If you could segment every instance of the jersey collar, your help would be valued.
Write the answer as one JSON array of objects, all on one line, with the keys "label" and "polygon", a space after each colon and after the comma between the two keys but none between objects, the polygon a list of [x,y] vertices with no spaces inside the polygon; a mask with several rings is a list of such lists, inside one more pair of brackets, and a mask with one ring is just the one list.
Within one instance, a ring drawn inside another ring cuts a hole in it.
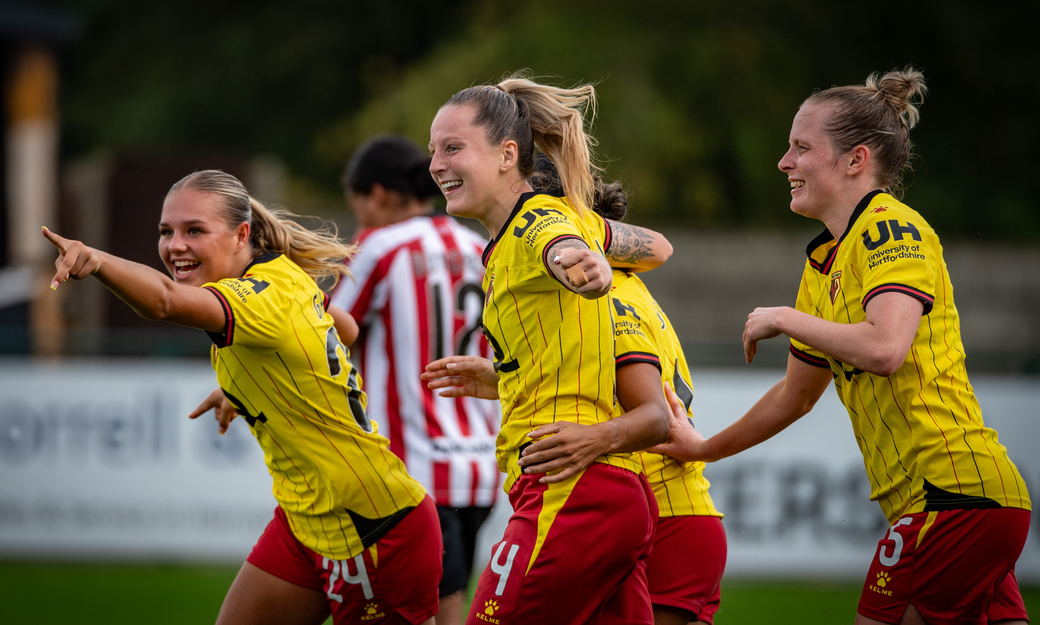
[{"label": "jersey collar", "polygon": [[481,258],[484,267],[486,268],[489,259],[495,247],[503,235],[508,229],[509,225],[518,214],[527,201],[536,195],[545,194],[534,191],[529,191],[521,194],[510,214],[505,221],[501,230],[489,242],[485,248]]},{"label": "jersey collar", "polygon": [[815,270],[824,275],[828,274],[839,247],[851,230],[855,223],[876,195],[881,194],[883,190],[877,189],[870,192],[861,199],[851,215],[845,231],[835,245],[828,248],[826,246],[834,240],[833,236],[827,227],[806,246],[806,254],[810,264]]},{"label": "jersey collar", "polygon": [[283,255],[279,252],[267,251],[254,258],[252,262],[248,265],[243,273],[245,276],[255,265],[267,263]]}]

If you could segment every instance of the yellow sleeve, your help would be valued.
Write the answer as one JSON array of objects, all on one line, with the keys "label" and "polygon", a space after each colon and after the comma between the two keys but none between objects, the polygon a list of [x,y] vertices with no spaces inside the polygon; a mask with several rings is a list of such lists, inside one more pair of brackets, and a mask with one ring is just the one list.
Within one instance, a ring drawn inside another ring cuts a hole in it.
[{"label": "yellow sleeve", "polygon": [[853,241],[856,266],[862,268],[863,294],[862,305],[864,309],[874,296],[887,292],[900,292],[919,300],[924,304],[924,315],[931,311],[934,300],[938,264],[941,260],[941,247],[933,230],[918,214],[910,210],[879,212],[863,232],[859,241]]}]

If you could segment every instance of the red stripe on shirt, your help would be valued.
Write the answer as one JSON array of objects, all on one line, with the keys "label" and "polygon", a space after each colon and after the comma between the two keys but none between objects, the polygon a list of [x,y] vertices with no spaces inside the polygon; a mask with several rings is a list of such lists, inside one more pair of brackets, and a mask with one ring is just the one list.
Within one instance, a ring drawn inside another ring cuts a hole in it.
[{"label": "red stripe on shirt", "polygon": [[[425,363],[432,360],[430,356],[434,349],[431,344],[436,332],[431,333],[431,324],[435,323],[437,312],[432,308],[437,305],[436,298],[429,297],[430,288],[428,282],[429,269],[426,265],[426,259],[421,240],[410,241],[407,245],[409,267],[412,273],[416,311],[416,321],[418,332],[418,342],[417,351],[419,362],[414,364],[421,372]],[[420,385],[424,415],[428,435],[431,439],[443,436],[443,431],[437,419],[434,404],[434,392],[425,385]],[[421,271],[416,271],[421,263]]]},{"label": "red stripe on shirt", "polygon": [[[451,221],[446,217],[434,217],[433,222],[446,251],[445,258],[451,287],[448,291],[448,296],[451,300],[448,307],[453,312],[450,323],[451,331],[445,337],[445,341],[449,343],[446,353],[456,354],[456,339],[466,326],[465,311],[460,309],[456,304],[457,291],[465,273],[465,259],[454,236],[451,231]],[[472,430],[469,422],[470,416],[466,408],[465,398],[459,397],[454,399],[455,409],[455,414],[461,435],[467,437],[471,436]],[[419,367],[425,366],[425,361]],[[431,404],[431,416],[433,412]]]}]

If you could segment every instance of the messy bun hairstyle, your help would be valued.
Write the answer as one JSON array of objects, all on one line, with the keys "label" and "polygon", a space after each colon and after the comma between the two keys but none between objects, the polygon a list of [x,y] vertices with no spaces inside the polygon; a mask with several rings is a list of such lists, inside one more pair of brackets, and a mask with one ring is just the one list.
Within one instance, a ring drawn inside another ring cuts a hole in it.
[{"label": "messy bun hairstyle", "polygon": [[902,190],[902,175],[909,167],[914,148],[908,134],[920,119],[919,108],[927,91],[922,72],[909,67],[901,70],[870,74],[863,85],[833,87],[813,94],[802,104],[825,104],[833,107],[832,117],[825,127],[838,153],[844,154],[860,144],[868,147],[877,166],[876,171],[883,187],[900,197]]}]

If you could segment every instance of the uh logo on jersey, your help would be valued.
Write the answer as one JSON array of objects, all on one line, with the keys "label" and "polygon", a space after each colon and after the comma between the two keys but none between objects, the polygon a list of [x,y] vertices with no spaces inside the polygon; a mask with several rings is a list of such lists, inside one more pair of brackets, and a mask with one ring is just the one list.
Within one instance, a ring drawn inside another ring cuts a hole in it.
[{"label": "uh logo on jersey", "polygon": [[903,239],[905,235],[910,235],[913,240],[922,241],[922,238],[918,229],[914,224],[907,222],[905,226],[900,224],[897,219],[891,219],[887,220],[881,220],[871,225],[877,228],[877,238],[874,238],[872,230],[869,226],[862,234],[862,241],[867,250],[872,251],[892,240],[899,241]]}]

